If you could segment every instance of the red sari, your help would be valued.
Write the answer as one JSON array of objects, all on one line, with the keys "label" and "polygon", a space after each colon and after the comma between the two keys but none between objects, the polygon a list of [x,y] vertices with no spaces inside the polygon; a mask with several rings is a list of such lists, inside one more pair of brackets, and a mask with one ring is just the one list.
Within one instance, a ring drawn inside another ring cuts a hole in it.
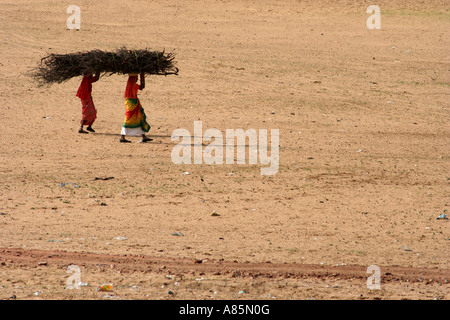
[{"label": "red sari", "polygon": [[84,76],[77,92],[76,96],[80,98],[82,105],[82,117],[81,124],[89,126],[93,124],[96,118],[97,112],[94,105],[91,93],[92,93],[92,83],[97,81],[95,77],[91,75],[86,75],[88,76]]}]

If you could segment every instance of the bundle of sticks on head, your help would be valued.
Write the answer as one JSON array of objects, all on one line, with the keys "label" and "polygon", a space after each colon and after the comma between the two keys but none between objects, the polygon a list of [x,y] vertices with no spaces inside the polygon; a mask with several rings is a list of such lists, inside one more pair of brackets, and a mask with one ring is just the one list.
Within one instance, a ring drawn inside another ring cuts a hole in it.
[{"label": "bundle of sticks on head", "polygon": [[108,52],[96,49],[96,50],[66,54],[51,54],[41,59],[40,65],[31,71],[29,75],[37,81],[40,86],[47,84],[61,83],[75,77],[89,73],[99,73],[107,75],[118,74],[128,74],[165,75],[178,74],[178,68],[175,67],[174,53],[166,53],[163,51],[151,51],[146,49],[134,50],[130,50],[125,47],[122,47],[112,52]]}]

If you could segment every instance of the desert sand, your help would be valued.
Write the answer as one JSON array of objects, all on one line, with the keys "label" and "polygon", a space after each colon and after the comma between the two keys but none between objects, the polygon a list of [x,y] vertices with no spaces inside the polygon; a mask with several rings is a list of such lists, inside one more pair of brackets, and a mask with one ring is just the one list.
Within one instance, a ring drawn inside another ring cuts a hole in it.
[{"label": "desert sand", "polygon": [[[0,77],[1,81],[0,196],[0,299],[246,299],[250,300],[403,299],[449,299],[449,219],[436,219],[448,213],[450,198],[450,81],[450,14],[448,1],[241,1],[76,1],[81,10],[80,30],[67,29],[68,3],[56,1],[0,0]],[[150,124],[150,143],[118,143],[124,116],[125,75],[102,76],[93,86],[93,99],[98,112],[93,134],[78,134],[82,105],[75,95],[81,78],[41,88],[26,74],[48,53],[67,53],[95,49],[112,50],[121,46],[175,51],[179,76],[147,76],[145,89],[138,94]],[[202,121],[203,131],[214,128],[225,134],[227,129],[279,129],[279,165],[277,174],[261,176],[262,163],[250,164],[248,153],[244,164],[174,164],[170,153],[178,143],[170,138],[174,130],[182,128],[193,134],[195,121]],[[368,30],[366,7],[375,4],[381,8],[381,29]],[[368,266],[379,266],[381,283],[378,289],[367,287]],[[80,288],[67,288],[71,265],[79,266]],[[98,292],[97,286],[110,283],[114,286],[111,292]]]}]

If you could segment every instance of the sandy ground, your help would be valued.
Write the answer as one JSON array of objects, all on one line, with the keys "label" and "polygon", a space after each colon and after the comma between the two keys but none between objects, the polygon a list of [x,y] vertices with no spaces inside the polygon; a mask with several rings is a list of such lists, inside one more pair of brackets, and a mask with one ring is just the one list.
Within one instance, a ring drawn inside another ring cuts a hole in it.
[{"label": "sandy ground", "polygon": [[[435,219],[449,210],[450,154],[449,73],[450,17],[448,1],[376,1],[381,10],[381,30],[367,30],[368,6],[376,3],[359,1],[76,1],[81,9],[81,30],[66,30],[67,4],[58,1],[0,0],[0,96],[2,101],[0,151],[0,299],[449,299],[449,219]],[[140,98],[151,126],[152,143],[118,143],[124,115],[125,76],[102,77],[94,86],[93,95],[98,114],[94,133],[78,135],[82,104],[75,95],[80,79],[40,88],[26,74],[47,53],[65,53],[94,49],[112,50],[121,46],[176,51],[180,75],[148,77]],[[250,129],[279,129],[279,171],[274,175],[261,175],[262,163],[250,164],[248,154],[245,164],[173,164],[171,152],[178,142],[170,140],[174,130],[182,128],[194,133],[194,121],[201,121],[205,130]],[[381,289],[369,290],[367,269],[371,264],[380,267]],[[80,267],[82,287],[71,290],[66,288],[71,264]],[[113,283],[113,292],[97,292],[97,285]]]}]

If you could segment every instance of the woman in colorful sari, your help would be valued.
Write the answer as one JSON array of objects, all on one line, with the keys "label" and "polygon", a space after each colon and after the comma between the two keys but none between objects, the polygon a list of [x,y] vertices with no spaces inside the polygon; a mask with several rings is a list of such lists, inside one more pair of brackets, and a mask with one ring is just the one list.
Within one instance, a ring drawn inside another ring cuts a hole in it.
[{"label": "woman in colorful sari", "polygon": [[82,105],[82,116],[81,125],[78,132],[81,133],[89,133],[83,130],[83,126],[86,125],[87,127],[86,129],[91,132],[96,132],[92,129],[92,125],[95,121],[97,112],[94,105],[92,97],[92,83],[98,81],[100,73],[98,71],[94,77],[91,73],[85,73],[83,77],[82,81],[78,89],[76,96],[80,98]]},{"label": "woman in colorful sari", "polygon": [[146,116],[143,108],[137,95],[138,90],[143,90],[145,87],[145,75],[141,72],[140,79],[140,84],[137,84],[138,76],[137,74],[129,74],[129,76],[124,96],[125,98],[125,118],[121,133],[121,137],[120,142],[130,143],[130,141],[125,139],[125,135],[134,136],[142,136],[142,140],[139,142],[145,142],[153,140],[145,135],[150,129],[150,125],[146,122]]}]

